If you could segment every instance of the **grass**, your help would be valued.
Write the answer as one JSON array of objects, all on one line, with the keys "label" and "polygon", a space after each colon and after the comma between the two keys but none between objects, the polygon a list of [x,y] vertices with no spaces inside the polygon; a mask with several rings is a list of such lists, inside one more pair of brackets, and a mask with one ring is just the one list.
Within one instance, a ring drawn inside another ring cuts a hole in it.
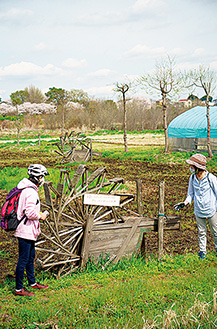
[{"label": "grass", "polygon": [[[43,130],[37,129],[35,130],[21,129],[20,134],[20,139],[33,138],[39,139],[38,138],[39,133],[41,134],[41,138],[48,138],[57,137],[58,140],[61,135],[61,131],[56,129],[57,130]],[[87,131],[81,134],[88,136],[92,136],[113,135],[123,135],[124,132],[120,130],[100,130],[96,131]],[[127,134],[132,135],[130,134],[137,135],[144,134],[161,135],[164,133],[163,129],[157,129],[159,130],[154,130],[132,131],[127,131]],[[7,140],[16,139],[17,137],[17,133],[16,129],[12,130],[11,128],[10,132],[5,130],[4,132],[3,130],[1,135],[0,140]],[[15,117],[11,117],[13,121],[13,119]],[[0,115],[0,119],[1,121],[1,117]]]},{"label": "grass", "polygon": [[[25,177],[28,178],[27,172],[27,168],[9,167],[3,167],[5,168],[1,168],[0,185],[0,189],[3,189],[9,191],[14,187],[17,186],[18,182]],[[58,169],[48,168],[49,176],[49,180],[54,182],[56,185],[59,179],[59,171]],[[10,178],[10,179],[7,178],[11,177]]]},{"label": "grass", "polygon": [[25,298],[13,296],[14,283],[10,282],[6,285],[0,288],[0,297],[2,302],[0,319],[2,320],[1,328],[127,328],[215,328],[217,317],[215,313],[215,298],[213,294],[217,281],[216,270],[217,260],[214,253],[210,253],[205,261],[199,261],[197,255],[188,255],[172,257],[166,255],[160,262],[153,258],[146,260],[133,257],[122,260],[119,264],[111,266],[105,271],[99,266],[89,262],[86,271],[77,273],[58,281],[45,275],[37,274],[40,281],[50,285],[49,291],[37,291],[34,297]]}]

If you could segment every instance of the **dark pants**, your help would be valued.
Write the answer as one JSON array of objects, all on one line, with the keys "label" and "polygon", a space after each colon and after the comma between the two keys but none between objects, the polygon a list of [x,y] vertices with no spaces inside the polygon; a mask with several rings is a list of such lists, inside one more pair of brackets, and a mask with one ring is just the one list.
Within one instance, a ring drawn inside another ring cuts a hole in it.
[{"label": "dark pants", "polygon": [[29,285],[31,285],[35,283],[34,270],[35,247],[35,241],[31,240],[28,240],[21,238],[18,237],[19,249],[19,257],[16,269],[16,290],[19,290],[23,288],[23,283],[24,271],[26,268],[26,272]]}]

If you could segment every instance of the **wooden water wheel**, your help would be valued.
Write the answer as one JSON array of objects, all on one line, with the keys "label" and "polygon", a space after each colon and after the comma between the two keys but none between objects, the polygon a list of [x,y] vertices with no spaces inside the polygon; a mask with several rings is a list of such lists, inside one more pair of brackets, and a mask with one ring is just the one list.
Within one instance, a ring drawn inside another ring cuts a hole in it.
[{"label": "wooden water wheel", "polygon": [[[60,177],[56,189],[51,182],[45,182],[44,188],[46,204],[43,205],[49,210],[50,216],[43,223],[40,238],[36,243],[36,249],[42,252],[37,262],[46,271],[53,269],[59,278],[74,271],[79,267],[81,259],[81,245],[87,217],[90,215],[94,216],[94,225],[116,224],[124,222],[124,213],[138,215],[126,207],[134,199],[134,195],[119,193],[117,191],[124,182],[123,178],[115,178],[106,180],[106,167],[100,167],[89,175],[87,165],[79,165],[73,177],[70,177],[70,172],[66,170],[60,170]],[[87,205],[83,202],[85,193],[116,195],[120,196],[120,203],[118,207],[111,206]]]},{"label": "wooden water wheel", "polygon": [[76,163],[83,162],[81,161],[86,162],[90,160],[92,163],[92,157],[95,156],[101,156],[101,152],[94,152],[92,149],[92,140],[79,132],[79,133],[72,132],[68,134],[68,132],[66,132],[64,136],[60,138],[60,142],[53,143],[53,145],[57,146],[58,150],[53,150],[57,153],[61,160],[61,163],[69,163],[78,162]]}]

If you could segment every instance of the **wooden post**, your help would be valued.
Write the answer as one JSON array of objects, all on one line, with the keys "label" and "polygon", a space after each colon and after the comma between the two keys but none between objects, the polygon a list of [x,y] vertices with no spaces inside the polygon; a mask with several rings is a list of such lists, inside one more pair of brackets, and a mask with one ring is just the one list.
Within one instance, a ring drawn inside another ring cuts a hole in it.
[{"label": "wooden post", "polygon": [[137,211],[142,217],[143,213],[143,206],[142,191],[142,181],[139,179],[136,180],[137,192]]},{"label": "wooden post", "polygon": [[93,158],[92,153],[92,139],[90,139],[90,162],[92,163]]},{"label": "wooden post", "polygon": [[158,259],[161,259],[163,255],[163,234],[164,216],[164,186],[165,182],[163,181],[161,181],[159,185],[159,205],[158,222]]},{"label": "wooden post", "polygon": [[41,145],[41,134],[40,132],[38,136],[39,138],[39,148]]},{"label": "wooden post", "polygon": [[87,217],[83,240],[81,252],[81,268],[83,268],[87,262],[88,260],[88,256],[90,244],[91,239],[92,231],[94,216],[92,215],[88,215]]}]

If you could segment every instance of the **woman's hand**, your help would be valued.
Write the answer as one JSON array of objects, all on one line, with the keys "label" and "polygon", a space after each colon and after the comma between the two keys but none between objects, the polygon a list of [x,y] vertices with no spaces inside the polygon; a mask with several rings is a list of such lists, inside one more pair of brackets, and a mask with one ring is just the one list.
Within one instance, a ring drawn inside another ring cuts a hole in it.
[{"label": "woman's hand", "polygon": [[44,221],[47,217],[49,214],[49,213],[46,209],[44,212],[40,212],[40,219]]}]

